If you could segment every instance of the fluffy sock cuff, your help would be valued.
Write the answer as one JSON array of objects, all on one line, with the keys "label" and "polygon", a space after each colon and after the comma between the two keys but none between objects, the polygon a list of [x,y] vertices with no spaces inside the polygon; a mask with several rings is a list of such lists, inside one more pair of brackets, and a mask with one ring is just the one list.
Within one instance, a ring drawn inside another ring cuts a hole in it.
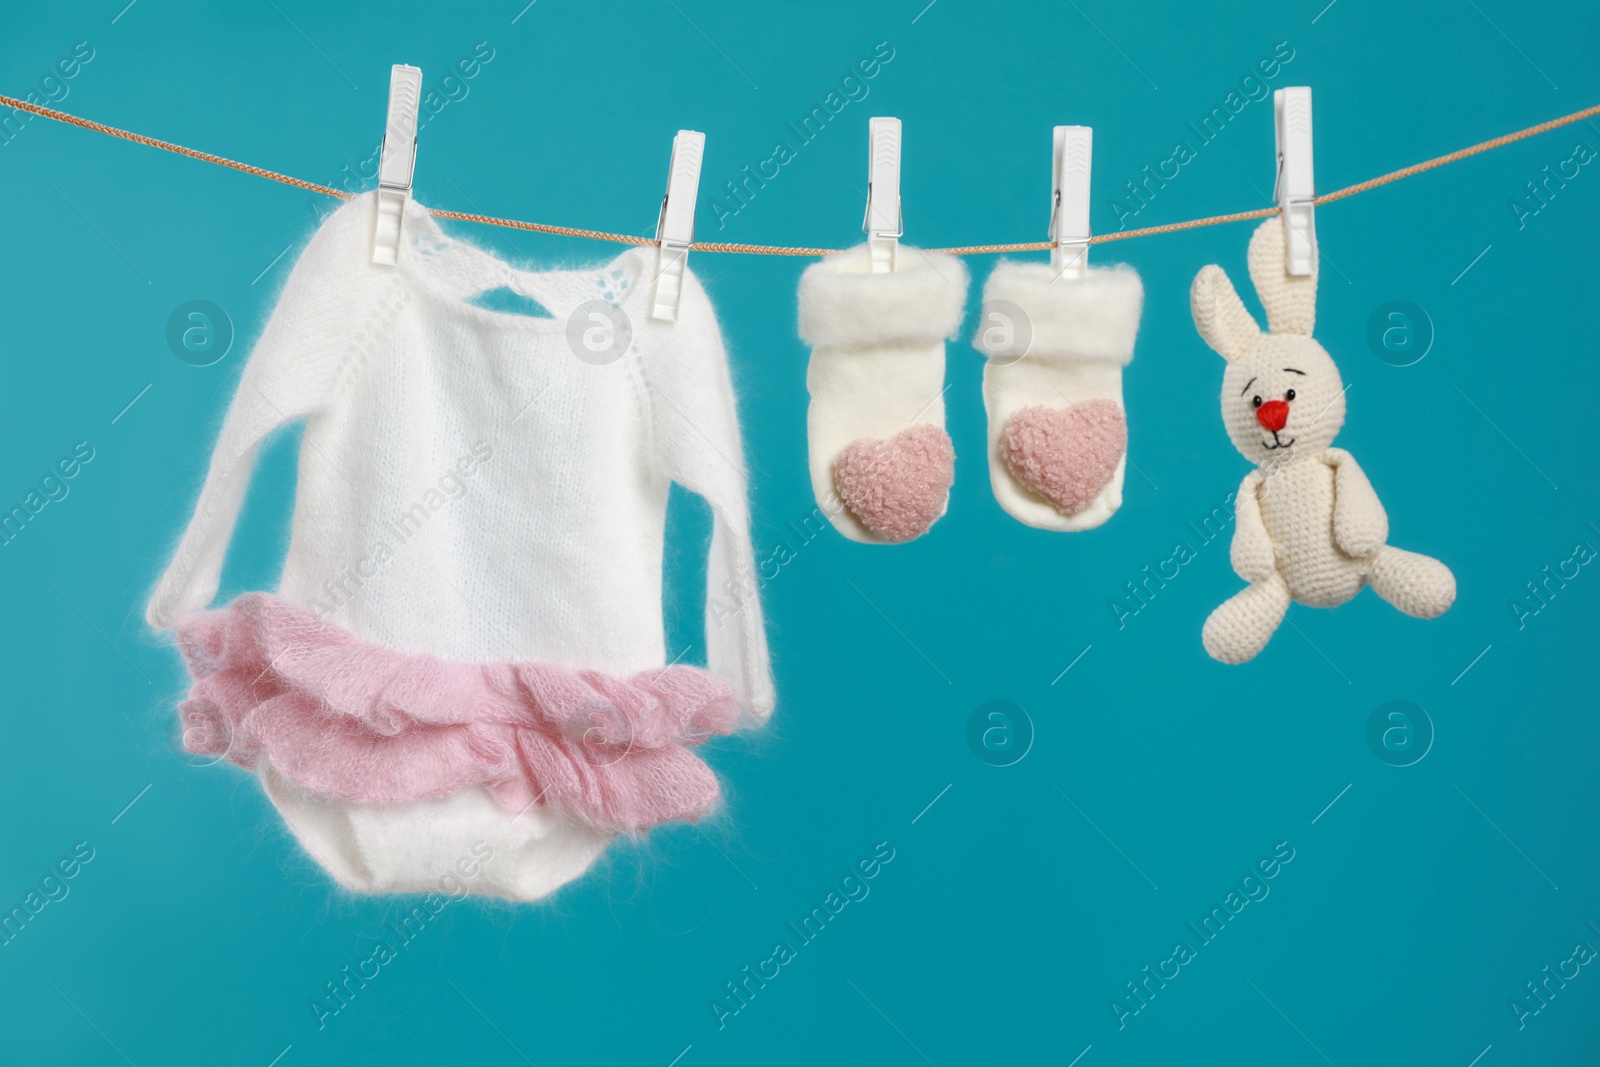
[{"label": "fluffy sock cuff", "polygon": [[827,256],[805,270],[800,283],[799,329],[801,337],[812,346],[855,346],[901,343],[928,343],[954,337],[961,326],[968,283],[967,267],[957,257],[901,246],[897,256],[897,269],[894,273],[872,274],[866,244]]},{"label": "fluffy sock cuff", "polygon": [[1024,315],[1024,321],[1013,324],[1015,331],[1028,330],[1030,339],[1022,353],[1029,357],[1111,360],[1123,366],[1131,360],[1142,309],[1143,289],[1139,276],[1131,267],[1124,265],[1091,270],[1082,279],[1059,279],[1048,263],[1003,262],[996,266],[984,286],[985,317],[973,342],[976,348],[987,355],[1001,354],[1014,359],[1019,354],[1015,346],[997,354],[986,348],[988,306],[997,301],[1010,302]]}]

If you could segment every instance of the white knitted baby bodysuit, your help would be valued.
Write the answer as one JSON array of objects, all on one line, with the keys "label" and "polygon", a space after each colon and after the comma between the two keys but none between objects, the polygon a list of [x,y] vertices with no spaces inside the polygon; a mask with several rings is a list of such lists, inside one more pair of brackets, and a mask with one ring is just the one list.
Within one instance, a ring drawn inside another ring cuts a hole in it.
[{"label": "white knitted baby bodysuit", "polygon": [[[653,250],[637,247],[597,270],[521,272],[442,232],[428,212],[408,202],[398,266],[370,264],[375,197],[357,196],[325,222],[301,257],[249,362],[223,425],[194,515],[146,610],[153,627],[176,630],[197,682],[182,709],[186,746],[258,769],[269,795],[305,848],[345,886],[369,892],[430,891],[472,859],[468,891],[534,900],[582,874],[614,835],[704,813],[716,798],[716,780],[688,749],[710,734],[731,731],[742,709],[763,720],[775,703],[753,563],[737,410],[719,329],[703,287],[686,272],[679,321],[665,324],[648,316]],[[276,594],[246,593],[225,610],[207,611],[260,442],[271,430],[305,417],[291,542]],[[706,498],[713,511],[706,626],[709,672],[667,663],[661,605],[665,508],[673,480]],[[543,304],[552,318],[493,313],[468,301],[504,286]]]}]

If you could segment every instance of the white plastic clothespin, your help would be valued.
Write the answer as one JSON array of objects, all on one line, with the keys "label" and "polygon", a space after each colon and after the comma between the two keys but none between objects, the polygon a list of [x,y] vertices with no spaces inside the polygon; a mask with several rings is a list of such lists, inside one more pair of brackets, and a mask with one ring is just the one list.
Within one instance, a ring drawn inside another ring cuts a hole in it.
[{"label": "white plastic clothespin", "polygon": [[867,235],[873,273],[889,273],[894,271],[898,242],[904,231],[900,195],[901,146],[901,121],[891,117],[873,117],[870,121],[868,198],[863,230]]},{"label": "white plastic clothespin", "polygon": [[651,318],[667,321],[677,321],[686,259],[694,240],[695,204],[700,176],[705,138],[703,133],[681,129],[674,138],[669,169],[668,187],[662,203],[657,229],[658,261]]},{"label": "white plastic clothespin", "polygon": [[1317,274],[1318,261],[1314,214],[1315,187],[1313,165],[1312,118],[1311,88],[1307,87],[1289,87],[1276,90],[1274,96],[1277,166],[1275,197],[1283,216],[1286,228],[1287,270],[1290,275],[1308,276]]},{"label": "white plastic clothespin", "polygon": [[423,74],[419,68],[396,63],[392,69],[385,130],[380,152],[379,185],[371,263],[393,267],[397,263],[401,226],[405,205],[411,194],[417,147],[416,139]]},{"label": "white plastic clothespin", "polygon": [[1087,271],[1087,259],[1091,234],[1089,218],[1091,162],[1092,158],[1092,128],[1083,126],[1055,126],[1054,130],[1053,189],[1050,235],[1052,241],[1051,264],[1058,278],[1077,279],[1084,277]]}]

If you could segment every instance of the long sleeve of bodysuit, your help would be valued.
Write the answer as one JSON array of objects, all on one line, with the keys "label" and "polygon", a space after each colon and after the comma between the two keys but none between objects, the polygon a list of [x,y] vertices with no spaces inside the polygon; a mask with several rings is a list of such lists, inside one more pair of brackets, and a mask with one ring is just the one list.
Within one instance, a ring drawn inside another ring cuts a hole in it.
[{"label": "long sleeve of bodysuit", "polygon": [[382,325],[384,290],[392,286],[392,270],[370,264],[367,248],[373,222],[370,198],[362,198],[338,210],[322,225],[296,263],[282,295],[246,365],[214,447],[209,469],[191,518],[173,556],[147,604],[146,618],[154,628],[169,629],[177,619],[206,607],[217,592],[222,564],[262,441],[273,430],[317,411],[331,400],[347,377],[359,372],[367,341]]},{"label": "long sleeve of bodysuit", "polygon": [[723,341],[711,303],[699,281],[687,270],[684,277],[679,321],[656,325],[669,335],[644,366],[653,417],[652,441],[658,466],[667,477],[704,498],[713,510],[713,530],[707,567],[705,633],[709,670],[731,684],[742,704],[761,720],[772,712],[775,696],[751,538],[747,483],[735,397]]}]

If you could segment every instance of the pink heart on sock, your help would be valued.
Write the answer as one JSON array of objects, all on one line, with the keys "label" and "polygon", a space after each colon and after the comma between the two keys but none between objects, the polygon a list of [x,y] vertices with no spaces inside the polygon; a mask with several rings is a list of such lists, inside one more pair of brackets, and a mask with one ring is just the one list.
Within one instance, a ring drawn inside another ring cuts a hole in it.
[{"label": "pink heart on sock", "polygon": [[1002,455],[1016,482],[1050,502],[1063,515],[1074,515],[1095,499],[1113,476],[1127,446],[1127,430],[1123,408],[1115,401],[1101,398],[1080,403],[1063,410],[1034,406],[1018,409],[1007,422],[1000,443]]},{"label": "pink heart on sock", "polygon": [[922,535],[944,512],[954,475],[954,451],[949,436],[939,427],[921,424],[900,431],[887,441],[864,437],[849,444],[835,461],[835,483],[842,502],[867,529],[886,542],[904,542]]}]

